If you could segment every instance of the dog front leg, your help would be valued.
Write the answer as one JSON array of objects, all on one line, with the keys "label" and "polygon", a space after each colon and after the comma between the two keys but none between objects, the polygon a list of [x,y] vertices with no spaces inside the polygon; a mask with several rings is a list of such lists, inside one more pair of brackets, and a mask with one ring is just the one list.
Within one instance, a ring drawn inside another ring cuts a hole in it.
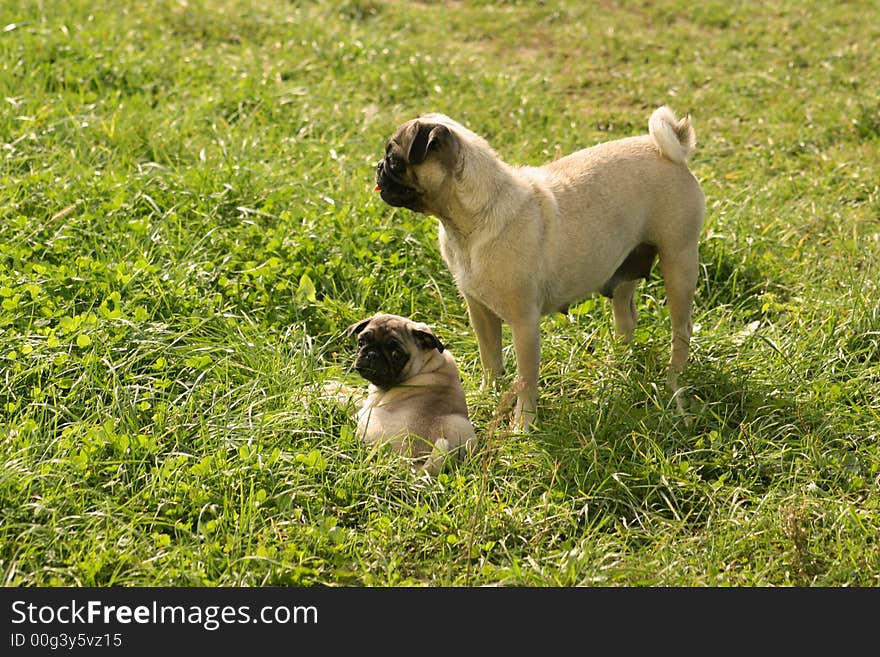
[{"label": "dog front leg", "polygon": [[640,281],[639,279],[621,282],[613,291],[612,306],[615,328],[618,335],[624,343],[628,343],[632,340],[634,328],[638,318],[638,312],[634,300],[634,293]]},{"label": "dog front leg", "polygon": [[444,438],[440,438],[435,442],[431,452],[425,460],[423,464],[416,466],[416,470],[427,474],[431,476],[436,476],[443,468],[447,458],[450,453],[450,446],[448,441]]},{"label": "dog front leg", "polygon": [[516,430],[527,431],[537,422],[538,381],[540,364],[540,316],[530,319],[510,323],[517,364],[517,401],[514,413],[513,425]]},{"label": "dog front leg", "polygon": [[502,323],[500,318],[486,306],[472,297],[464,294],[467,305],[469,317],[477,339],[482,369],[482,389],[486,389],[493,382],[501,378],[504,373],[502,350]]}]

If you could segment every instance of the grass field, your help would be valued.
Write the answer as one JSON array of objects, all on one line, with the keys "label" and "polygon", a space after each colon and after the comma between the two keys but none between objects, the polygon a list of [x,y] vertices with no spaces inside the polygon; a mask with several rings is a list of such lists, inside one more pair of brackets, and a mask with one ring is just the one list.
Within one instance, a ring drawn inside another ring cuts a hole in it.
[{"label": "grass field", "polygon": [[[105,0],[0,1],[0,369],[0,573],[4,585],[311,585],[880,586],[880,63],[880,11],[875,2],[475,2],[162,0],[148,3]],[[529,436],[508,431],[502,390],[481,392],[477,349],[464,306],[437,251],[436,219],[388,207],[373,192],[374,168],[395,125],[421,112],[444,111],[485,136],[509,163],[539,164],[562,152],[646,131],[648,115],[662,103],[693,117],[699,143],[690,163],[708,198],[692,355],[684,378],[694,423],[684,426],[662,382],[670,335],[662,281],[656,271],[636,295],[641,316],[632,346],[615,342],[609,303],[597,297],[544,321],[540,427]],[[345,335],[347,325],[381,309],[428,322],[456,356],[481,444],[474,458],[430,480],[413,476],[398,458],[370,452],[358,442],[349,411],[321,396],[324,381],[363,383],[351,369],[354,345]]]}]

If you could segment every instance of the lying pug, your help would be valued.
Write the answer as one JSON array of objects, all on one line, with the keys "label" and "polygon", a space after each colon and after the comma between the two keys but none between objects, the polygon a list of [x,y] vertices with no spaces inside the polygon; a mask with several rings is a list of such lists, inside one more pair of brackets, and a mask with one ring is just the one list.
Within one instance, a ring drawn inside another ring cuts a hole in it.
[{"label": "lying pug", "polygon": [[428,114],[403,123],[393,134],[377,167],[376,182],[384,202],[438,217],[440,251],[465,301],[478,343],[485,384],[502,375],[502,321],[511,327],[519,381],[513,426],[526,430],[535,422],[538,397],[541,316],[566,310],[596,292],[611,299],[616,332],[629,342],[638,316],[633,296],[640,279],[647,278],[658,255],[671,317],[672,344],[666,379],[680,412],[684,412],[677,378],[687,362],[692,329],[691,312],[698,271],[698,244],[705,211],[705,195],[686,164],[696,140],[689,118],[677,119],[670,109],[662,106],[651,114],[647,134],[599,144],[537,167],[514,167],[503,162],[484,139],[444,114]]},{"label": "lying pug", "polygon": [[476,443],[475,431],[470,421],[465,397],[455,359],[427,325],[396,315],[380,313],[349,326],[348,335],[357,336],[358,347],[354,368],[370,383],[367,396],[357,412],[357,433],[369,444],[389,443],[395,451],[413,459],[417,469],[434,476],[441,471],[448,455],[461,460]]}]

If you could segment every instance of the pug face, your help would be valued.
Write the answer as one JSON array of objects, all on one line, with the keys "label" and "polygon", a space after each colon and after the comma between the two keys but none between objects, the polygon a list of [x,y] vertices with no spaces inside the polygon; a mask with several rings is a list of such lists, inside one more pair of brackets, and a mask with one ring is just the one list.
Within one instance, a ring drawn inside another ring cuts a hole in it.
[{"label": "pug face", "polygon": [[428,115],[407,122],[398,129],[386,145],[384,158],[377,163],[376,187],[384,201],[393,207],[403,207],[418,212],[430,212],[431,201],[441,189],[450,172],[454,170],[458,149],[454,133],[439,115]]},{"label": "pug face", "polygon": [[358,348],[354,367],[363,378],[382,388],[389,388],[402,383],[420,372],[423,365],[429,358],[433,350],[444,351],[444,346],[427,325],[415,322],[403,317],[387,314],[378,314],[349,326],[348,334],[357,336]]}]

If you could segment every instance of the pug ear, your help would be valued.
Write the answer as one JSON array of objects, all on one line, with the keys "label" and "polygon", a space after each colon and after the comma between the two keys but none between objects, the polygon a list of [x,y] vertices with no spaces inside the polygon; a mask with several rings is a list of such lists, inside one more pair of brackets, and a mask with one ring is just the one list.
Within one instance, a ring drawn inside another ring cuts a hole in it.
[{"label": "pug ear", "polygon": [[373,318],[366,318],[349,326],[346,331],[346,335],[350,337],[354,335],[358,335],[364,330],[371,320]]},{"label": "pug ear", "polygon": [[414,329],[411,332],[414,340],[421,349],[431,349],[435,348],[442,353],[445,348],[441,341],[429,330]]},{"label": "pug ear", "polygon": [[412,140],[407,156],[407,161],[411,164],[421,164],[426,159],[427,155],[431,149],[436,149],[449,141],[451,134],[449,130],[445,125],[425,123],[418,122],[416,125],[416,132]]}]

